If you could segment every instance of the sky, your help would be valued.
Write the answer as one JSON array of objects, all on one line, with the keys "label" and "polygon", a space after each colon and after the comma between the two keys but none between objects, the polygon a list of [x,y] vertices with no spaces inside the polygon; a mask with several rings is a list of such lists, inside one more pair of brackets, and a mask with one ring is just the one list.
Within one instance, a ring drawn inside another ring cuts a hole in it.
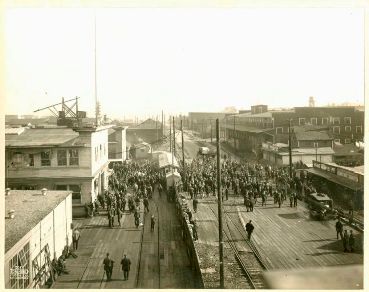
[{"label": "sky", "polygon": [[[95,29],[94,22],[96,17],[96,73],[97,97],[104,113],[113,118],[159,116],[162,110],[166,113],[183,114],[193,111],[220,111],[229,106],[234,106],[238,109],[248,109],[255,104],[267,104],[270,108],[279,107],[308,106],[309,96],[314,96],[318,106],[330,103],[352,102],[364,103],[364,17],[361,9],[332,9],[310,8],[280,9],[212,8],[156,8],[74,9],[18,8],[7,10],[5,16],[5,105],[7,114],[30,114],[35,110],[61,101],[61,97],[69,98],[80,97],[79,108],[93,116],[95,99]],[[50,114],[47,110],[39,114]]]}]

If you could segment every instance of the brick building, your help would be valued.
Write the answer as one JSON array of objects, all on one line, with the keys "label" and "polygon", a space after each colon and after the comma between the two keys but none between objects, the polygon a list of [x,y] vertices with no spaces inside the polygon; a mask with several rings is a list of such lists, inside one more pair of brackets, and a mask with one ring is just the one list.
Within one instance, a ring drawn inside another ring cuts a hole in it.
[{"label": "brick building", "polygon": [[[268,110],[267,105],[257,105],[251,107],[251,112],[247,113],[231,115],[226,117],[221,124],[221,136],[225,137],[229,144],[241,152],[251,152],[258,153],[263,142],[280,143],[288,143],[290,121],[293,128],[298,130],[298,127],[315,127],[314,131],[320,132],[324,131],[335,143],[347,144],[357,141],[363,141],[364,135],[364,111],[355,107],[297,107],[287,110]],[[301,145],[305,144],[309,147],[315,147],[315,142],[319,144],[319,133],[313,140],[311,134],[298,134]],[[302,135],[309,136],[310,142],[304,141]],[[328,147],[329,141],[320,141]]]}]

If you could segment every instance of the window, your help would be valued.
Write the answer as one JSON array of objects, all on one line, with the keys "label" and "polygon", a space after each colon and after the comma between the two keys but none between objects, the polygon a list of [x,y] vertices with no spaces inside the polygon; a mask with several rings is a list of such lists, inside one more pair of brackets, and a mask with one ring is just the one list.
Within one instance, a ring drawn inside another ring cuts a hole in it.
[{"label": "window", "polygon": [[69,190],[72,191],[72,201],[75,203],[80,203],[81,199],[81,189],[79,185],[69,185]]},{"label": "window", "polygon": [[276,134],[282,134],[283,132],[283,127],[276,127]]},{"label": "window", "polygon": [[340,118],[338,117],[333,117],[332,121],[333,119],[333,125],[339,125],[340,123]]},{"label": "window", "polygon": [[41,152],[41,166],[50,166],[51,164],[50,157],[51,159],[50,151],[45,151]]},{"label": "window", "polygon": [[28,155],[29,161],[28,166],[34,166],[34,154],[30,154]]},{"label": "window", "polygon": [[345,132],[351,132],[351,126],[345,126]]},{"label": "window", "polygon": [[[29,268],[30,254],[29,241],[9,262],[9,267],[10,285],[12,289],[23,289],[28,288],[30,282],[29,275],[30,277]],[[21,276],[16,272],[21,273]]]},{"label": "window", "polygon": [[57,152],[57,156],[58,166],[66,166],[67,164],[67,151],[65,150],[58,150]]},{"label": "window", "polygon": [[350,144],[351,143],[351,139],[347,138],[345,138],[345,144]]},{"label": "window", "polygon": [[328,123],[328,118],[322,118],[322,125],[327,125]]},{"label": "window", "polygon": [[362,131],[362,127],[360,126],[356,126],[356,133],[361,133]]},{"label": "window", "polygon": [[317,142],[313,142],[313,144],[314,148],[318,148],[319,147],[319,143]]},{"label": "window", "polygon": [[80,203],[81,201],[81,189],[80,185],[56,185],[56,190],[65,191],[72,191],[72,202],[75,203]]},{"label": "window", "polygon": [[69,152],[69,165],[79,165],[79,154],[77,149],[70,149]]},{"label": "window", "polygon": [[20,152],[14,152],[12,156],[12,162],[15,164],[20,165],[23,161],[23,154]]},{"label": "window", "polygon": [[333,133],[339,134],[340,132],[340,126],[333,126]]},{"label": "window", "polygon": [[299,118],[299,125],[305,125],[305,118]]},{"label": "window", "polygon": [[344,123],[347,124],[351,124],[351,117],[344,117]]},{"label": "window", "polygon": [[311,118],[310,121],[312,125],[317,125],[317,118],[315,117],[316,118]]},{"label": "window", "polygon": [[340,143],[340,139],[334,139],[334,142],[339,143]]}]

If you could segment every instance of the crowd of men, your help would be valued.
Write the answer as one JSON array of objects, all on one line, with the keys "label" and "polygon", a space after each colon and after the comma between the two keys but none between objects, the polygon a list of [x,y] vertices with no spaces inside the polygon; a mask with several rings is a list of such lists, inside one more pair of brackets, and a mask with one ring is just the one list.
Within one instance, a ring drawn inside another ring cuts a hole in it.
[{"label": "crowd of men", "polygon": [[[224,159],[221,164],[221,192],[223,201],[227,201],[230,195],[241,197],[248,212],[253,212],[255,203],[260,202],[262,207],[272,203],[280,208],[284,205],[293,208],[297,207],[298,195],[304,192],[311,192],[316,191],[304,176],[290,178],[289,168],[280,168],[253,163]],[[98,196],[98,202],[94,202],[88,207],[92,210],[103,209],[107,211],[107,215],[109,227],[114,228],[116,221],[121,227],[121,219],[124,212],[133,215],[136,228],[140,226],[140,203],[143,202],[145,214],[150,212],[150,200],[156,187],[160,197],[166,188],[164,178],[153,163],[149,161],[140,163],[132,162],[113,165],[112,175],[109,176],[109,187],[105,194]],[[217,171],[215,159],[194,159],[191,163],[186,165],[183,184],[185,189],[193,200],[193,211],[197,213],[199,199],[217,195]],[[345,252],[353,252],[355,240],[352,231],[350,235],[343,228],[343,224],[338,220],[336,225],[337,237],[341,238]],[[103,263],[107,279],[111,279],[114,263],[108,253]],[[193,219],[191,210],[187,210],[186,213],[191,224],[193,239],[198,240],[196,223]],[[121,262],[124,275],[124,280],[128,280],[130,261],[125,255]],[[254,229],[251,219],[245,226],[249,241]],[[73,234],[73,244],[74,250],[78,250],[79,231],[75,230]],[[151,214],[151,232],[155,227],[155,216]],[[60,262],[58,270],[65,271]]]},{"label": "crowd of men", "polygon": [[161,178],[157,170],[151,162],[147,161],[140,164],[134,162],[130,163],[114,164],[112,174],[109,178],[109,187],[104,196],[100,195],[98,197],[99,204],[102,208],[107,210],[107,214],[109,225],[111,228],[115,226],[115,218],[117,218],[117,222],[120,227],[121,224],[121,218],[126,209],[131,215],[133,213],[135,225],[138,229],[140,222],[140,202],[143,202],[145,212],[149,212],[149,199],[152,197],[156,183],[159,185],[159,189],[163,189]]},{"label": "crowd of men", "polygon": [[[230,193],[236,196],[242,196],[244,199],[244,203],[248,211],[252,211],[256,202],[260,199],[262,207],[266,205],[268,196],[273,197],[275,203],[280,207],[289,197],[289,203],[290,207],[297,207],[297,194],[302,191],[302,183],[299,177],[290,178],[288,170],[284,168],[277,168],[269,166],[265,167],[260,164],[239,162],[225,159],[222,164],[221,175],[221,188],[223,200],[228,200]],[[187,189],[192,198],[202,198],[216,195],[216,165],[214,160],[206,160],[196,159],[187,167],[186,172],[188,188]]]}]

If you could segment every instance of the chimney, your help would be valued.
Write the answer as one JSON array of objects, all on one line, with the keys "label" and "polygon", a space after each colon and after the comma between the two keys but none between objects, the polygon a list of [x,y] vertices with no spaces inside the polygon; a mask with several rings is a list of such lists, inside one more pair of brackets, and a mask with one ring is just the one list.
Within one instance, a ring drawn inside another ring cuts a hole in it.
[{"label": "chimney", "polygon": [[47,188],[42,188],[44,189],[41,189],[42,194],[44,197],[47,193]]},{"label": "chimney", "polygon": [[6,188],[5,191],[5,196],[9,196],[10,194],[11,189],[10,188]]}]

